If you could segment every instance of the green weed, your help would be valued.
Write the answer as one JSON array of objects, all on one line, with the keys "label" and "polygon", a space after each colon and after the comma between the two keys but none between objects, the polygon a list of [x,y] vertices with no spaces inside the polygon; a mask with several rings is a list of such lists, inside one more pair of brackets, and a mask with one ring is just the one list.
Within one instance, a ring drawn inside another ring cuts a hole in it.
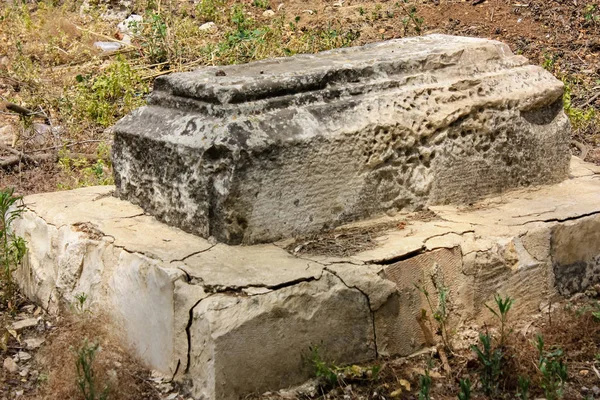
[{"label": "green weed", "polygon": [[429,373],[429,369],[425,369],[425,375],[420,375],[419,382],[419,392],[418,399],[421,400],[430,400],[430,392],[432,381],[432,379]]},{"label": "green weed", "polygon": [[85,304],[87,300],[88,297],[86,293],[82,292],[80,293],[75,295],[74,297],[76,301],[74,307],[75,305],[75,309],[79,314],[83,314],[86,310],[85,309]]},{"label": "green weed", "polygon": [[259,8],[267,10],[270,6],[269,1],[267,0],[253,0],[253,6]]},{"label": "green weed", "polygon": [[527,378],[519,375],[518,380],[518,385],[517,398],[520,400],[528,400],[529,398],[530,387],[531,381]]},{"label": "green weed", "polygon": [[481,344],[481,348],[477,345],[472,345],[471,348],[476,354],[480,365],[479,375],[483,391],[487,396],[491,396],[497,392],[502,371],[503,351],[499,348],[494,348],[492,345],[492,335],[480,333],[479,337]]},{"label": "green weed", "polygon": [[470,400],[471,398],[471,391],[472,385],[469,379],[467,378],[465,379],[461,379],[459,382],[460,391],[458,395],[458,399],[461,400]]},{"label": "green weed", "polygon": [[547,70],[551,72],[555,71],[554,70],[554,67],[556,60],[555,56],[549,53],[544,53],[544,59],[542,63],[542,67]]},{"label": "green weed", "polygon": [[73,158],[69,152],[64,151],[59,152],[59,166],[62,171],[64,177],[58,185],[58,190],[68,190],[81,187],[103,185],[110,185],[114,184],[114,179],[112,173],[112,167],[109,155],[105,153],[105,147],[99,146],[97,153],[98,157],[95,162],[91,164],[89,158],[77,157]]},{"label": "green weed", "polygon": [[542,336],[537,334],[535,344],[538,351],[539,358],[538,363],[538,368],[542,376],[542,380],[541,385],[544,390],[545,396],[547,400],[552,400],[561,399],[563,396],[565,382],[568,378],[567,367],[563,360],[564,355],[562,349],[558,348],[551,352],[545,351],[545,344]]},{"label": "green weed", "polygon": [[24,210],[24,206],[22,202],[22,196],[14,196],[14,189],[5,189],[0,192],[0,260],[2,268],[2,287],[4,291],[4,299],[8,306],[12,308],[15,292],[15,286],[13,278],[13,273],[17,267],[22,261],[25,255],[27,248],[25,240],[14,233],[12,229],[12,224],[21,215]]},{"label": "green weed", "polygon": [[201,0],[196,6],[196,11],[198,16],[202,21],[207,22],[219,22],[221,13],[225,8],[226,0]]},{"label": "green weed", "polygon": [[150,22],[142,24],[143,28],[140,33],[141,46],[145,56],[147,57],[149,64],[157,64],[169,61],[169,56],[171,51],[167,38],[167,25],[161,14],[157,12],[148,12],[145,19]]},{"label": "green weed", "polygon": [[309,346],[310,354],[310,362],[314,369],[315,376],[320,379],[323,379],[328,386],[335,386],[338,382],[338,375],[336,371],[337,367],[332,363],[325,361],[320,353],[320,350],[318,346]]},{"label": "green weed", "polygon": [[572,103],[572,87],[571,83],[564,81],[565,87],[563,97],[564,110],[575,129],[584,129],[596,121],[596,113],[594,108],[590,106],[585,109],[575,107]]},{"label": "green weed", "polygon": [[483,305],[487,308],[499,319],[500,323],[500,347],[504,347],[506,342],[506,336],[511,332],[506,332],[506,327],[508,314],[515,300],[507,296],[503,299],[498,293],[494,297],[495,302],[498,309],[497,311],[486,304]]},{"label": "green weed", "polygon": [[74,350],[76,357],[77,386],[81,394],[85,400],[104,400],[108,399],[109,391],[107,385],[99,392],[93,365],[96,354],[100,349],[99,344],[90,344],[86,338],[79,349]]},{"label": "green weed", "polygon": [[142,82],[139,76],[125,59],[117,57],[102,74],[95,76],[77,76],[78,83],[75,97],[72,103],[64,104],[64,110],[80,119],[82,117],[87,118],[102,126],[107,127],[113,124],[118,118],[144,103],[143,95],[148,91],[148,87]]},{"label": "green weed", "polygon": [[396,6],[402,10],[404,15],[402,21],[404,28],[405,36],[409,33],[411,27],[417,35],[420,35],[422,31],[422,27],[424,20],[423,18],[418,16],[418,12],[416,6],[412,5],[407,5],[408,0],[403,0],[396,3]]},{"label": "green weed", "polygon": [[[448,303],[449,299],[449,289],[445,287],[442,283],[438,283],[434,282],[434,287],[437,287],[438,302],[437,307],[434,307],[430,294],[425,285],[420,285],[414,284],[415,288],[422,293],[425,297],[430,311],[438,325],[439,329],[438,331],[444,346],[448,351],[452,351],[452,348],[447,326],[449,317]],[[422,309],[423,316],[426,317],[426,311]]]},{"label": "green weed", "polygon": [[600,20],[600,16],[598,13],[598,6],[595,4],[589,4],[585,6],[584,11],[584,17],[586,21],[590,23],[597,24]]}]

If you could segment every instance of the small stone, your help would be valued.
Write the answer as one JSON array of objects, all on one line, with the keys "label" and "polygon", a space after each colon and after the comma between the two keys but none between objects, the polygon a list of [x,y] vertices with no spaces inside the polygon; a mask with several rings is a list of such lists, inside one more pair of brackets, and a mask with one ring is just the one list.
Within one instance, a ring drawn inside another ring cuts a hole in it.
[{"label": "small stone", "polygon": [[27,305],[26,305],[22,307],[23,310],[29,313],[32,313],[35,308],[35,306],[31,304]]},{"label": "small stone", "polygon": [[207,32],[215,32],[217,29],[217,25],[213,22],[208,22],[203,24],[199,27],[200,31]]},{"label": "small stone", "polygon": [[124,20],[117,25],[118,30],[125,35],[133,35],[139,24],[143,22],[143,17],[136,14],[132,14]]},{"label": "small stone", "polygon": [[45,341],[45,339],[41,338],[29,338],[24,340],[25,345],[26,343],[26,348],[31,350],[39,348]]},{"label": "small stone", "polygon": [[13,140],[15,133],[15,128],[11,125],[3,125],[5,126],[0,126],[0,143],[3,143],[7,145],[11,144]]},{"label": "small stone", "polygon": [[31,354],[28,353],[23,351],[19,351],[18,354],[18,356],[19,360],[24,361],[26,361],[32,358]]},{"label": "small stone", "polygon": [[597,386],[593,386],[591,389],[594,395],[596,396],[600,395],[600,388]]},{"label": "small stone", "polygon": [[379,33],[381,34],[385,33],[385,29],[381,28],[383,29],[379,29]]},{"label": "small stone", "polygon": [[589,373],[589,371],[587,370],[580,370],[579,373],[579,375],[583,376],[587,376]]},{"label": "small stone", "polygon": [[22,377],[26,377],[29,373],[29,368],[27,367],[25,368],[23,368],[19,373],[20,376]]},{"label": "small stone", "polygon": [[24,329],[30,328],[35,326],[39,323],[37,318],[26,318],[28,319],[21,320],[14,323],[13,322],[12,328],[13,330],[18,331]]},{"label": "small stone", "polygon": [[266,17],[273,17],[275,14],[276,13],[272,10],[267,10],[263,12],[263,16]]},{"label": "small stone", "polygon": [[4,369],[11,373],[15,373],[18,369],[18,365],[16,363],[12,358],[8,357],[6,358],[5,359],[3,365]]}]

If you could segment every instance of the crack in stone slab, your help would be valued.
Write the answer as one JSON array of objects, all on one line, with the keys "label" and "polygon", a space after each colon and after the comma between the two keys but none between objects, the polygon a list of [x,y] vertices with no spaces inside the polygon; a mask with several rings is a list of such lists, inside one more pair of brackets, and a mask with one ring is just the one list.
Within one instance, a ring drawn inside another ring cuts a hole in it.
[{"label": "crack in stone slab", "polygon": [[365,298],[367,302],[367,306],[368,306],[372,324],[373,334],[373,338],[375,354],[376,359],[379,358],[379,355],[377,343],[377,333],[375,319],[375,313],[372,308],[370,299],[368,294],[358,287],[354,285],[352,286],[347,284],[342,277],[341,277],[334,271],[329,269],[326,266],[323,270],[331,274],[339,279],[343,285],[350,289],[354,289],[361,293]]},{"label": "crack in stone slab", "polygon": [[394,256],[376,260],[372,260],[367,262],[368,265],[388,265],[392,264],[409,259],[417,255],[421,254],[427,250],[427,248],[424,243],[420,248],[405,253],[397,256]]},{"label": "crack in stone slab", "polygon": [[274,291],[296,285],[305,282],[311,282],[320,280],[322,278],[325,268],[323,268],[320,275],[317,277],[312,276],[299,278],[273,285],[261,284],[251,284],[239,286],[217,285],[212,285],[204,283],[200,284],[206,291],[207,293],[216,294],[233,294],[237,295],[242,294],[247,296],[262,295],[267,293],[260,293],[249,295],[243,292],[245,289],[260,288],[269,289],[270,291]]},{"label": "crack in stone slab", "polygon": [[582,214],[575,216],[568,217],[562,218],[553,218],[542,220],[534,220],[525,222],[521,224],[515,226],[524,226],[528,224],[535,223],[550,223],[555,222],[562,223],[570,221],[576,221],[576,220],[600,214],[600,210],[598,211],[594,211],[587,213]]},{"label": "crack in stone slab", "polygon": [[205,249],[201,250],[191,253],[180,259],[172,260],[171,259],[170,263],[180,262],[184,262],[189,258],[196,255],[207,252],[214,248],[218,243],[214,243],[216,244],[213,244],[209,247]]},{"label": "crack in stone slab", "polygon": [[[184,374],[188,373],[190,368],[192,347],[191,340],[191,329],[193,322],[193,314],[194,310],[202,301],[207,300],[219,294],[223,295],[232,294],[244,294],[243,289],[256,288],[266,288],[273,291],[297,285],[304,282],[308,282],[319,281],[323,276],[325,269],[324,268],[318,277],[312,277],[302,278],[276,285],[248,285],[241,287],[225,288],[222,290],[215,288],[217,290],[210,290],[214,287],[202,284],[201,285],[206,291],[208,295],[200,299],[190,308],[188,320],[185,330],[187,339],[187,362]],[[259,293],[251,295],[245,295],[248,297],[265,295],[272,292],[267,292],[265,293]],[[343,284],[347,286],[342,279],[338,277]],[[337,277],[335,273],[332,274]],[[189,274],[185,274],[189,277]],[[357,287],[356,289],[360,291]]]}]

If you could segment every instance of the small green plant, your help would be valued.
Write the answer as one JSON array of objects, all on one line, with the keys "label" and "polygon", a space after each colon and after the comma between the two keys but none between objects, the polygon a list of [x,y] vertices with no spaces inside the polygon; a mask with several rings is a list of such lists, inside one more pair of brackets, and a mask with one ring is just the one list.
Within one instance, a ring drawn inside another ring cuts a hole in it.
[{"label": "small green plant", "polygon": [[508,313],[510,310],[515,300],[507,296],[503,299],[498,293],[494,297],[495,302],[498,310],[493,309],[493,308],[486,304],[484,304],[500,321],[500,347],[504,347],[506,343],[506,338],[509,332],[506,332],[506,329]]},{"label": "small green plant", "polygon": [[86,338],[79,349],[74,350],[76,357],[77,386],[81,394],[85,400],[107,400],[109,391],[106,385],[100,392],[98,389],[98,383],[96,380],[93,363],[97,353],[101,349],[98,343],[92,344]]},{"label": "small green plant", "polygon": [[563,80],[565,86],[564,87],[563,99],[564,109],[571,123],[576,130],[584,129],[597,121],[597,115],[594,107],[590,106],[583,108],[574,106],[572,102],[572,83],[566,80]]},{"label": "small green plant", "polygon": [[544,59],[542,63],[542,67],[547,70],[552,72],[554,70],[554,66],[556,61],[555,56],[549,53],[543,53]]},{"label": "small green plant", "polygon": [[12,230],[13,222],[21,215],[24,210],[24,206],[22,203],[22,196],[14,196],[14,189],[11,188],[0,191],[0,260],[2,267],[2,287],[4,291],[4,299],[11,308],[12,302],[15,292],[15,287],[13,279],[13,272],[22,261],[27,249],[24,239],[16,235]]},{"label": "small green plant", "polygon": [[462,379],[459,381],[460,391],[458,395],[458,399],[461,400],[470,400],[471,398],[471,391],[472,385],[469,379],[467,377],[466,379]]},{"label": "small green plant", "polygon": [[314,368],[315,372],[315,376],[320,379],[323,379],[328,386],[335,386],[338,382],[337,367],[332,363],[325,361],[321,355],[320,350],[318,346],[310,346],[309,349],[311,353],[310,358],[310,362]]},{"label": "small green plant", "polygon": [[591,313],[594,319],[595,320],[600,322],[600,303],[596,301],[594,305],[594,308]]},{"label": "small green plant", "polygon": [[520,400],[528,400],[529,398],[529,394],[531,381],[527,378],[522,376],[518,376],[518,385],[517,398]]},{"label": "small green plant", "polygon": [[598,15],[598,6],[595,4],[588,4],[584,9],[584,18],[587,22],[595,24],[599,22],[600,20],[600,15]]},{"label": "small green plant", "polygon": [[472,344],[471,349],[476,353],[480,366],[479,376],[483,391],[488,397],[496,393],[498,388],[502,371],[502,365],[503,353],[500,348],[493,348],[491,335],[487,333],[486,334],[480,333],[479,338],[481,343],[481,347]]},{"label": "small green plant", "polygon": [[85,304],[87,300],[88,297],[86,293],[82,292],[80,293],[75,295],[74,297],[76,301],[75,304],[75,308],[77,312],[81,314],[85,312]]},{"label": "small green plant", "polygon": [[214,22],[218,22],[221,12],[224,8],[225,4],[225,0],[201,0],[196,7],[196,11],[201,20],[207,22],[209,21]]},{"label": "small green plant", "polygon": [[253,2],[253,6],[259,8],[267,10],[270,6],[269,1],[267,0],[254,0]]},{"label": "small green plant", "polygon": [[142,95],[146,93],[148,89],[143,83],[137,73],[131,67],[127,61],[121,57],[117,57],[106,69],[103,73],[95,77],[78,75],[76,78],[77,82],[76,95],[72,102],[64,102],[63,111],[71,114],[77,120],[84,118],[91,120],[100,125],[106,127],[111,125],[122,115],[143,104],[144,100]]},{"label": "small green plant", "polygon": [[427,368],[424,375],[420,375],[419,382],[419,392],[418,399],[421,400],[430,400],[430,391],[432,380],[432,379],[429,373],[429,369]]},{"label": "small green plant", "polygon": [[418,16],[417,9],[414,5],[407,6],[408,0],[403,0],[396,3],[397,7],[401,8],[404,14],[402,21],[404,28],[405,33],[409,32],[411,26],[415,33],[419,35],[421,33],[424,20],[423,18]]},{"label": "small green plant", "polygon": [[142,47],[147,58],[150,64],[156,64],[168,61],[169,57],[169,44],[167,40],[167,25],[161,14],[157,12],[152,12],[147,14],[146,18],[149,22],[144,24],[144,28],[141,32],[142,42]]},{"label": "small green plant", "polygon": [[[432,280],[437,290],[438,300],[438,306],[434,308],[431,296],[425,285],[420,285],[414,284],[415,288],[422,293],[425,297],[430,311],[438,325],[439,329],[438,331],[444,346],[448,351],[452,351],[452,348],[448,331],[448,326],[449,312],[448,308],[449,294],[449,289],[445,287],[442,283],[436,283],[432,276]],[[423,315],[426,316],[426,311],[422,310]]]},{"label": "small green plant", "polygon": [[568,377],[567,370],[567,366],[563,360],[563,353],[562,349],[558,348],[551,352],[545,351],[545,346],[543,336],[538,334],[535,343],[539,355],[538,368],[542,376],[542,380],[541,385],[544,390],[546,399],[551,400],[561,399],[563,397],[564,385]]}]

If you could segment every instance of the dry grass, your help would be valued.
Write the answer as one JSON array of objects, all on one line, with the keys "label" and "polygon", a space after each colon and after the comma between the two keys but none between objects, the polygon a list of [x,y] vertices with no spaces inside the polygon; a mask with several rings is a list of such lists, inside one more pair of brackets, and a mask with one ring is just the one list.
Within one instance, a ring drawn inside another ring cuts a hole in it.
[{"label": "dry grass", "polygon": [[112,331],[106,318],[91,314],[70,315],[62,319],[55,331],[48,337],[47,345],[40,351],[38,361],[47,371],[47,382],[41,385],[34,400],[75,399],[83,398],[76,384],[78,378],[76,368],[76,351],[87,339],[89,343],[99,343],[99,347],[93,365],[99,393],[107,386],[109,393],[109,398],[113,400],[146,399],[151,400],[160,398],[158,391],[149,381],[149,372],[134,361],[126,351],[119,346],[120,341],[116,332]]}]

